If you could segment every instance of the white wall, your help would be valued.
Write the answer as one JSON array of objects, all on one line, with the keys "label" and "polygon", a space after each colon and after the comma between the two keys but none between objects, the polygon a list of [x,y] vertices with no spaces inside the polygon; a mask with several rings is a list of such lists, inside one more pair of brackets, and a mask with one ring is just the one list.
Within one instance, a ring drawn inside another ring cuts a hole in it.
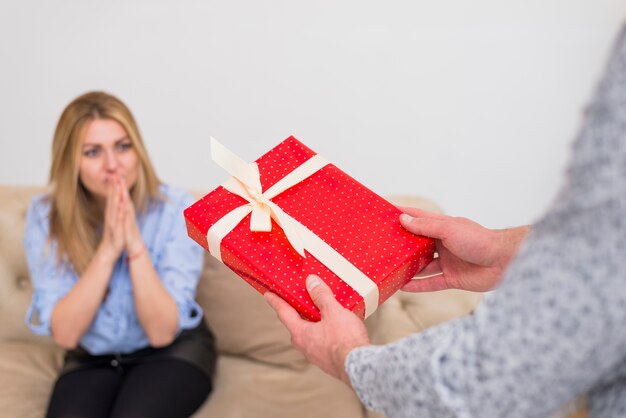
[{"label": "white wall", "polygon": [[0,11],[0,184],[45,184],[49,165],[51,135],[62,108],[75,96],[91,89],[103,89],[121,97],[135,113],[161,178],[176,185],[208,191],[228,177],[210,161],[208,137],[213,135],[247,160],[253,160],[291,133],[380,194],[413,193],[431,197],[449,213],[471,217],[491,227],[501,227],[533,221],[548,206],[560,183],[570,144],[580,123],[581,112],[600,74],[611,44],[626,13],[624,0],[408,0],[404,1],[324,0],[311,1],[201,0],[65,0],[61,1],[2,0]]}]

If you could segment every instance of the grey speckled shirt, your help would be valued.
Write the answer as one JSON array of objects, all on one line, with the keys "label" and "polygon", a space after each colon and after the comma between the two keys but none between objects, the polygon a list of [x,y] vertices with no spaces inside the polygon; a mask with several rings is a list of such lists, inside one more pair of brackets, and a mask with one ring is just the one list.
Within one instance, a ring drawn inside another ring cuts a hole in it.
[{"label": "grey speckled shirt", "polygon": [[488,295],[473,314],[432,328],[388,345],[358,348],[348,355],[346,369],[355,390],[367,407],[384,412],[389,417],[547,417],[577,395],[588,395],[590,417],[626,417],[626,30],[625,26],[619,36],[605,74],[587,111],[581,131],[575,143],[565,183],[549,212],[537,223],[504,277],[499,289]]}]

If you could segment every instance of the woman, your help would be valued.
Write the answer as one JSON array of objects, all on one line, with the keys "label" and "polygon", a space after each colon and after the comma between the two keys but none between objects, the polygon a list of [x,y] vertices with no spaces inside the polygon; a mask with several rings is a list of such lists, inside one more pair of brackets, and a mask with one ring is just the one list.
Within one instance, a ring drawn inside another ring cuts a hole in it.
[{"label": "woman", "polygon": [[91,92],[78,97],[67,106],[60,118],[54,135],[50,176],[50,193],[33,197],[26,219],[25,248],[34,287],[33,299],[27,315],[27,323],[38,335],[51,335],[56,343],[67,350],[64,366],[53,390],[48,408],[48,416],[97,417],[182,417],[191,415],[206,399],[211,390],[215,363],[214,339],[204,322],[202,309],[194,300],[202,264],[202,250],[187,236],[182,212],[192,201],[189,195],[159,182],[130,111],[119,99],[102,92]]}]

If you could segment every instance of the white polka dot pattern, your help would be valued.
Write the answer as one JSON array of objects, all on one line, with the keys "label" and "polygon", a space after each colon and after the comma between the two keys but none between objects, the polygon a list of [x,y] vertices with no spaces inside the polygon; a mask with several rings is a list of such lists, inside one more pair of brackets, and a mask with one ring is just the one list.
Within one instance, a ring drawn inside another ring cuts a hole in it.
[{"label": "white polka dot pattern", "polygon": [[[316,234],[376,283],[380,290],[379,304],[383,302],[433,259],[434,242],[430,239],[413,235],[400,226],[398,218],[401,211],[330,163],[310,177],[272,199],[284,211]],[[317,274],[329,285],[340,303],[360,316],[364,316],[363,298],[309,253],[304,259],[290,245],[283,232],[272,219],[272,232],[253,232],[249,230],[250,214],[223,239],[221,246],[223,262],[262,294],[268,289],[281,296],[309,320],[319,320],[319,312],[311,300],[305,287],[305,278],[310,274]],[[247,202],[220,186],[185,210],[185,215],[189,236],[208,250],[206,235],[211,226],[229,212]],[[259,167],[263,190],[267,189],[314,155],[313,151],[293,137],[289,137],[256,161]]]}]

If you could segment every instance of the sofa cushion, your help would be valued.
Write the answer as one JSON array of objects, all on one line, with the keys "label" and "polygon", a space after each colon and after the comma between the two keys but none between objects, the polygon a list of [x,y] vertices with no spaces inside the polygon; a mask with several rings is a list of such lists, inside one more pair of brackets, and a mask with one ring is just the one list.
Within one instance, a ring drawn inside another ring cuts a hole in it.
[{"label": "sofa cushion", "polygon": [[209,399],[193,417],[198,418],[212,417],[229,418],[249,417],[298,418],[317,418],[321,417],[334,418],[363,418],[364,410],[355,393],[345,384],[327,375],[318,368],[310,365],[300,370],[276,367],[242,358],[223,355],[218,359],[215,389]]},{"label": "sofa cushion", "polygon": [[451,289],[442,291],[422,293],[398,292],[382,305],[373,317],[366,322],[371,341],[375,344],[384,344],[392,342],[411,334],[449,320],[469,314],[475,309],[482,299],[482,294],[461,290]]},{"label": "sofa cushion", "polygon": [[216,343],[220,353],[243,356],[261,362],[294,369],[302,369],[308,364],[303,355],[292,346],[289,334],[274,312],[259,293],[246,282],[208,253],[205,256],[205,267],[198,287],[197,296],[198,301],[205,311],[205,317],[216,337]]},{"label": "sofa cushion", "polygon": [[0,410],[3,416],[9,416],[15,418],[29,418],[42,416],[42,412],[46,409],[47,403],[63,359],[63,351],[52,344],[48,343],[22,342],[0,342],[0,375],[4,383],[0,392]]}]

